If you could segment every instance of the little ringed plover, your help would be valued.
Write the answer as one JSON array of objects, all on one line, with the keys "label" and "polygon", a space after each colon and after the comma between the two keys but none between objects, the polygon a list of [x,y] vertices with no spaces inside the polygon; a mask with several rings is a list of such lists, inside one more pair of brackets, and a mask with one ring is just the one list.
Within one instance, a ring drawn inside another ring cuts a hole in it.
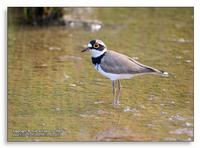
[{"label": "little ringed plover", "polygon": [[[114,106],[120,104],[119,100],[121,93],[121,84],[120,79],[129,79],[135,76],[145,74],[155,74],[163,76],[167,76],[169,74],[168,73],[161,70],[156,69],[142,64],[131,58],[127,56],[111,50],[107,50],[107,48],[105,44],[100,40],[92,40],[88,43],[87,47],[82,52],[86,51],[90,51],[92,56],[92,62],[94,65],[96,70],[106,77],[112,80],[112,90],[114,98],[113,103]],[[116,95],[115,97],[115,81],[117,81],[118,85],[117,97]]]}]

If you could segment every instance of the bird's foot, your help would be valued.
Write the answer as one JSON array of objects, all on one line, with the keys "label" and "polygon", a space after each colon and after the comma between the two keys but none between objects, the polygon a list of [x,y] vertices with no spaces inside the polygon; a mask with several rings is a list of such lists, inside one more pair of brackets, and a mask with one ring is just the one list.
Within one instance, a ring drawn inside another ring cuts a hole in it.
[{"label": "bird's foot", "polygon": [[114,99],[113,102],[113,106],[116,107],[120,105],[120,101],[116,99]]}]

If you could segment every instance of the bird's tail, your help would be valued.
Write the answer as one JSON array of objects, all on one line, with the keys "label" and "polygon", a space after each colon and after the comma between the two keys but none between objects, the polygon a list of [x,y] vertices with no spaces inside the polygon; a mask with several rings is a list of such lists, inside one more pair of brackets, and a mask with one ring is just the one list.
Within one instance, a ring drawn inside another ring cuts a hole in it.
[{"label": "bird's tail", "polygon": [[155,74],[161,75],[162,76],[166,76],[167,77],[168,76],[168,72],[161,70],[155,69],[153,68]]},{"label": "bird's tail", "polygon": [[166,76],[168,76],[168,72],[161,70],[156,69],[152,67],[146,66],[145,67],[145,73],[148,74],[149,73],[150,74],[154,74],[164,76],[168,77]]},{"label": "bird's tail", "polygon": [[169,76],[168,72],[160,70],[158,71],[160,71],[160,75],[165,76]]}]

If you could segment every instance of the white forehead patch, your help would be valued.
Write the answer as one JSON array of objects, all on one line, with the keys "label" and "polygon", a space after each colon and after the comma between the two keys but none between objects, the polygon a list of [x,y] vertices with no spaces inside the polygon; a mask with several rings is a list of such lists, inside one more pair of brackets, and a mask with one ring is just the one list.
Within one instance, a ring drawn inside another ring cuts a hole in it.
[{"label": "white forehead patch", "polygon": [[87,47],[90,48],[92,47],[92,44],[90,43],[88,43]]},{"label": "white forehead patch", "polygon": [[101,45],[105,46],[105,45],[101,40],[97,40],[95,41]]}]

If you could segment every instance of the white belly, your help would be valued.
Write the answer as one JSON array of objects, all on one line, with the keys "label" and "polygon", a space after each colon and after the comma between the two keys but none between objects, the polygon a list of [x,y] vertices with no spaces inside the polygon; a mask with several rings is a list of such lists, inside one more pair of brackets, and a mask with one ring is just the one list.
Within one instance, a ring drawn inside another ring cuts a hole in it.
[{"label": "white belly", "polygon": [[96,64],[95,69],[103,75],[108,78],[112,80],[123,79],[128,79],[134,76],[132,75],[134,74],[116,74],[104,72],[100,66],[101,65]]}]

